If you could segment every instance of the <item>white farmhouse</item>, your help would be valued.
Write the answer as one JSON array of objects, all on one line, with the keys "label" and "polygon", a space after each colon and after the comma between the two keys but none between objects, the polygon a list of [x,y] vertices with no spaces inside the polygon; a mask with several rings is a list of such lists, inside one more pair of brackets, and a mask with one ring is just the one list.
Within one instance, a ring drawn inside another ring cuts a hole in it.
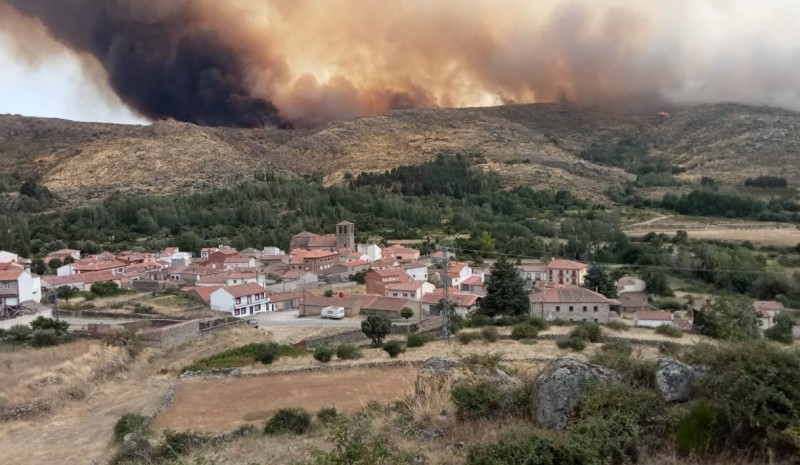
[{"label": "white farmhouse", "polygon": [[407,275],[412,278],[412,280],[425,282],[428,281],[428,268],[426,264],[419,262],[412,262],[405,264],[401,265],[401,266]]},{"label": "white farmhouse", "polygon": [[375,244],[357,244],[357,252],[367,255],[367,261],[374,262],[382,258],[382,248]]},{"label": "white farmhouse", "polygon": [[211,293],[210,300],[211,309],[217,311],[227,312],[236,317],[244,317],[267,311],[275,311],[264,288],[258,284],[252,283],[243,284],[223,287]]},{"label": "white farmhouse", "polygon": [[34,275],[20,267],[6,264],[7,265],[0,265],[0,307],[7,306],[16,306],[23,302],[30,301],[34,301],[38,303],[41,299],[41,277]]}]

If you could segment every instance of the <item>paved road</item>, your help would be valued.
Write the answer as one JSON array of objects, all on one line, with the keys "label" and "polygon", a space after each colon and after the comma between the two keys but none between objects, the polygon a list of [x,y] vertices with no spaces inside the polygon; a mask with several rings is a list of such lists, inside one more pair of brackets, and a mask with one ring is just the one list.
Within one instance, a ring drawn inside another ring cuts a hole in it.
[{"label": "paved road", "polygon": [[97,324],[120,325],[134,322],[139,320],[111,319],[100,319],[78,318],[59,318],[63,321],[66,321],[71,327],[76,328],[84,328],[88,326],[88,324]]},{"label": "paved road", "polygon": [[275,312],[261,313],[247,319],[256,319],[259,323],[259,328],[326,328],[360,328],[361,320],[357,319],[347,318],[340,320],[322,319],[318,317],[308,317],[298,318],[298,311],[287,311],[283,312]]}]

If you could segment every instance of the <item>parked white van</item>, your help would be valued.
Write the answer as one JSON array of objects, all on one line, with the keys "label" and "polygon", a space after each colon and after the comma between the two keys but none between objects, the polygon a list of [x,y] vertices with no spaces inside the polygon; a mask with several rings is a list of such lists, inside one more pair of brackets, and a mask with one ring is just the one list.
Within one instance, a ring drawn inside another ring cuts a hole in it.
[{"label": "parked white van", "polygon": [[345,316],[345,311],[344,307],[334,306],[328,306],[321,310],[321,318],[339,319],[343,319]]}]

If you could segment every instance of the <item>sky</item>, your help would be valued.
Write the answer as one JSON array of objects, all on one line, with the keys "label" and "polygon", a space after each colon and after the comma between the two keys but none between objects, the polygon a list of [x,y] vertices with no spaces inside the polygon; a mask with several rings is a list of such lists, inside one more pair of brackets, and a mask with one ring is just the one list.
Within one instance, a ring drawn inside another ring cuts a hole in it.
[{"label": "sky", "polygon": [[[552,101],[562,97],[583,105],[611,106],[627,99],[637,103],[649,100],[654,105],[639,105],[649,111],[664,102],[682,105],[712,101],[733,101],[800,109],[800,0],[401,0],[187,0],[171,3],[149,0],[0,0],[0,113],[120,123],[145,123],[149,120],[124,105],[108,84],[106,72],[123,78],[131,71],[118,56],[85,47],[83,32],[92,16],[75,5],[106,5],[117,10],[109,23],[116,34],[112,43],[143,44],[142,49],[161,50],[161,44],[145,43],[155,34],[137,35],[142,29],[163,32],[169,40],[213,30],[219,51],[236,55],[222,70],[223,78],[239,80],[230,89],[237,102],[243,95],[274,103],[283,118],[312,125],[410,106],[469,106],[511,102]],[[182,115],[182,106],[169,111],[148,106],[147,96],[163,90],[162,81],[175,82],[174,75],[125,96],[142,113],[157,117],[176,117],[202,123],[208,114]],[[60,41],[73,44],[72,50],[53,39],[45,25],[60,27],[73,12],[74,27],[65,26]],[[40,22],[20,15],[10,6],[54,13]],[[153,54],[169,68],[175,66],[168,55]],[[174,32],[175,19],[187,30]],[[229,94],[222,94],[219,101],[230,102]],[[171,89],[179,99],[183,89]]]}]

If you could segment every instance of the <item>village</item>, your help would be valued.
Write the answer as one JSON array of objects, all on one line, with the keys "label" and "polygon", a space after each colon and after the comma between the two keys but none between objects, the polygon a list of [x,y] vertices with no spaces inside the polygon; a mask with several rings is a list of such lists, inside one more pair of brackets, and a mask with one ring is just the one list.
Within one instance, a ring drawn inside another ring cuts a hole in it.
[{"label": "village", "polygon": [[[374,314],[384,316],[399,324],[413,324],[441,315],[441,303],[446,298],[457,314],[464,317],[475,313],[491,278],[490,267],[457,261],[454,253],[441,250],[423,256],[418,249],[398,244],[383,246],[373,243],[356,243],[354,223],[341,221],[333,234],[320,235],[305,231],[292,236],[289,253],[275,247],[239,250],[225,245],[202,249],[198,257],[177,248],[167,248],[157,253],[127,251],[84,255],[79,250],[63,249],[50,252],[43,259],[53,274],[36,275],[31,269],[32,260],[7,252],[0,252],[0,327],[7,329],[15,325],[29,323],[39,316],[58,317],[59,293],[64,311],[67,296],[88,294],[97,283],[105,283],[130,293],[173,292],[207,310],[199,314],[205,317],[225,317],[257,327],[276,323],[302,326],[313,320],[329,317],[340,321],[339,326],[357,326],[362,316]],[[529,293],[530,316],[550,321],[589,322],[604,324],[620,319],[633,326],[653,328],[668,324],[686,332],[691,329],[691,310],[700,310],[714,302],[710,296],[695,300],[687,312],[653,308],[644,280],[627,275],[617,279],[614,299],[583,286],[590,264],[564,259],[552,259],[545,263],[519,262],[516,267]],[[778,301],[755,301],[753,305],[763,330],[769,329],[785,307]],[[66,318],[71,324],[95,331],[108,331],[118,324],[105,313],[94,321],[90,312],[83,312],[80,320]],[[800,337],[800,325],[794,325],[794,337]],[[413,316],[400,314],[405,308],[413,310]],[[270,316],[277,312],[285,316],[277,319]],[[189,319],[178,312],[170,316]]]}]

